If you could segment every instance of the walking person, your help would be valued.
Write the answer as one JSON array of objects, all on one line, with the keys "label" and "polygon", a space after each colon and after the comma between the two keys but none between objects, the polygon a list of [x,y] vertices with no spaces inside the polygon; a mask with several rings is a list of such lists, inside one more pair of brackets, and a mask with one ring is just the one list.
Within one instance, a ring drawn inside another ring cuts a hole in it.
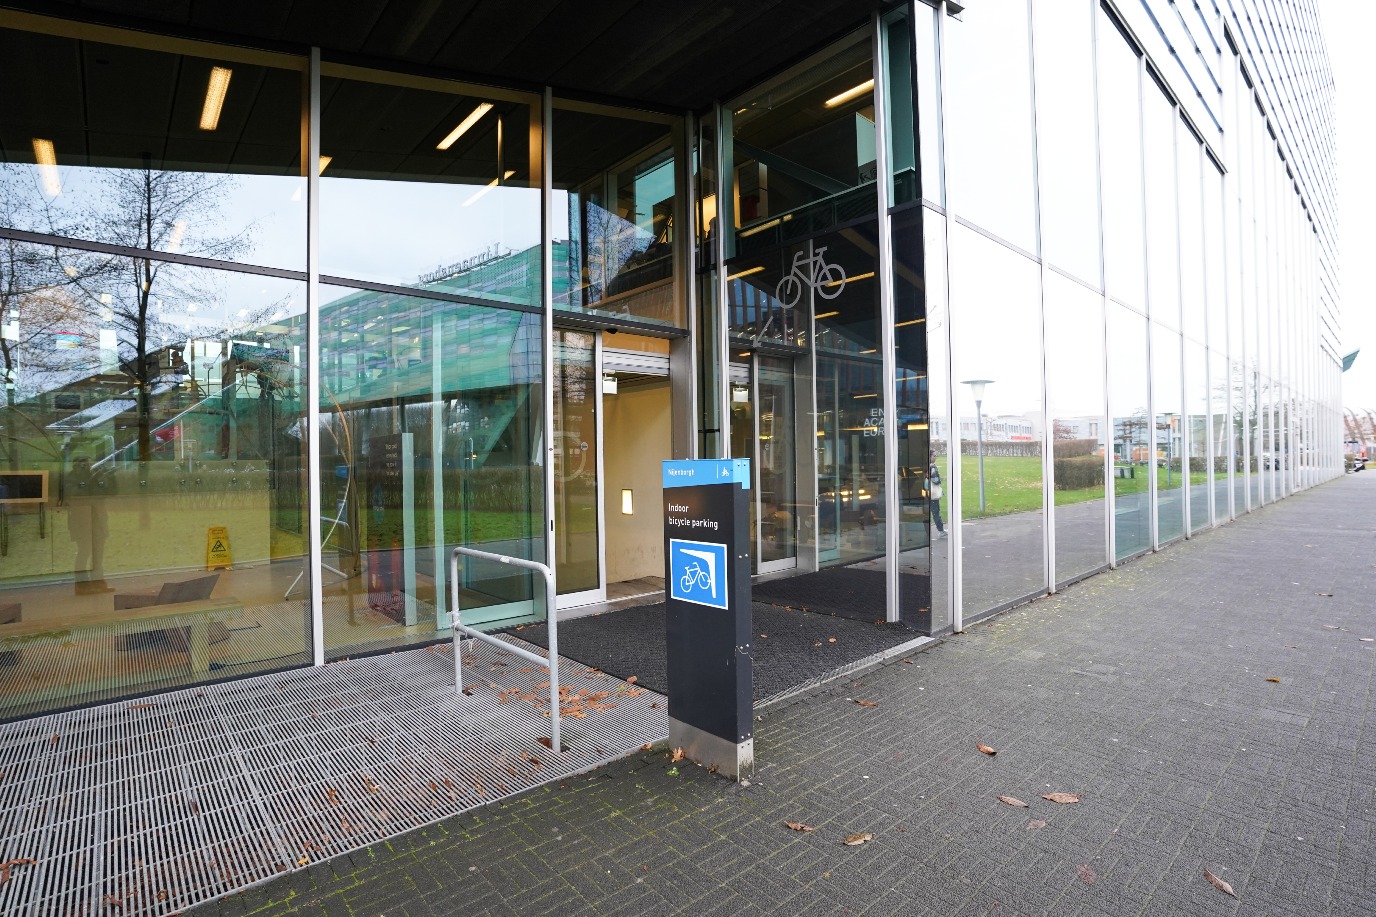
[{"label": "walking person", "polygon": [[931,518],[937,531],[937,538],[946,537],[941,511],[941,499],[944,495],[941,476],[936,463],[932,462],[929,466],[927,478],[927,489],[930,506]]}]

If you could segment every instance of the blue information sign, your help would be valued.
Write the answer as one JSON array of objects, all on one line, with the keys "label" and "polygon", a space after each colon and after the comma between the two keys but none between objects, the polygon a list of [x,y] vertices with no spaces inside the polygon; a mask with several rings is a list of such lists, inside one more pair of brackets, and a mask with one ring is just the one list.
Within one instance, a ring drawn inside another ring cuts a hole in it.
[{"label": "blue information sign", "polygon": [[728,609],[728,552],[725,544],[675,539],[669,539],[670,598],[721,609]]},{"label": "blue information sign", "polygon": [[750,467],[748,459],[719,459],[715,460],[671,460],[662,462],[663,488],[672,488],[716,484],[740,484],[745,491],[750,489]]}]

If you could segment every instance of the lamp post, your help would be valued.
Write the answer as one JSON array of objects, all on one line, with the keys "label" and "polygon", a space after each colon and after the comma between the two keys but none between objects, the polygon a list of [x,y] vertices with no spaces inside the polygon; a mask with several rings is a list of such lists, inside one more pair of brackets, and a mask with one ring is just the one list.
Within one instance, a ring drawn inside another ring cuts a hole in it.
[{"label": "lamp post", "polygon": [[991,384],[994,380],[980,379],[963,381],[962,384],[970,385],[976,406],[977,420],[977,450],[980,514],[986,513],[985,482],[982,427],[982,401],[986,384]]}]

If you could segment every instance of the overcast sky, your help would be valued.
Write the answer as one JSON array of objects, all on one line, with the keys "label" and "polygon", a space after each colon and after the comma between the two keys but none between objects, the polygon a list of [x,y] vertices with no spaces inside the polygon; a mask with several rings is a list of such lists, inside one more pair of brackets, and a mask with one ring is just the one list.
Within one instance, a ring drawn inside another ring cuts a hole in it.
[{"label": "overcast sky", "polygon": [[1376,28],[1376,5],[1366,0],[1319,0],[1320,14],[1336,86],[1339,182],[1338,186],[1342,344],[1342,354],[1359,347],[1363,349],[1353,368],[1343,378],[1343,399],[1346,407],[1376,410],[1376,301],[1376,268],[1372,267],[1376,235],[1369,215],[1376,210],[1376,182],[1371,171],[1371,152],[1376,146],[1376,129],[1373,125],[1370,97],[1370,38]]}]

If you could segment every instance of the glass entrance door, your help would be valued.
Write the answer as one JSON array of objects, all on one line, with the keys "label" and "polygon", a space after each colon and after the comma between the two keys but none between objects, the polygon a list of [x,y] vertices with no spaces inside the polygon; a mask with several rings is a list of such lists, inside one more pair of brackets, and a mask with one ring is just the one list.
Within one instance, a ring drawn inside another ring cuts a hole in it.
[{"label": "glass entrance door", "polygon": [[798,458],[795,433],[794,360],[753,354],[748,364],[732,363],[732,455],[752,459],[751,537],[752,569],[757,575],[797,567],[799,510],[797,495]]},{"label": "glass entrance door", "polygon": [[601,543],[603,524],[599,485],[601,458],[600,406],[601,398],[600,351],[597,333],[556,329],[554,333],[554,531],[556,578],[561,608],[601,601],[605,598]]},{"label": "glass entrance door", "polygon": [[764,573],[797,567],[798,527],[796,421],[794,391],[794,360],[757,355],[753,382],[756,430],[754,464],[756,468],[757,572]]}]

